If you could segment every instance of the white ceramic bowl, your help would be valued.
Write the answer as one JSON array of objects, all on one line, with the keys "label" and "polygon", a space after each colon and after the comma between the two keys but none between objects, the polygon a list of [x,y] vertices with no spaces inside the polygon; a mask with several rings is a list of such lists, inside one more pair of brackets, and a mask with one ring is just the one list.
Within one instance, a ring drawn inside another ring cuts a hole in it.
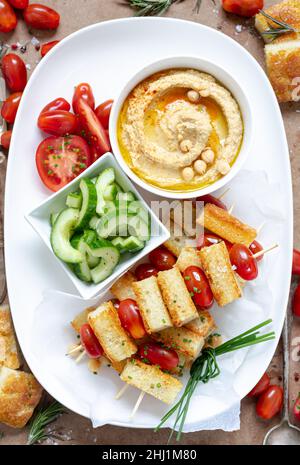
[{"label": "white ceramic bowl", "polygon": [[[199,57],[168,57],[150,64],[135,74],[123,88],[117,97],[115,98],[111,113],[109,131],[112,148],[113,152],[122,168],[129,177],[140,186],[151,193],[161,196],[178,199],[186,199],[211,193],[221,188],[229,182],[239,171],[249,155],[251,148],[253,132],[253,123],[251,107],[250,103],[247,97],[246,92],[228,71],[214,63]],[[242,114],[244,125],[244,135],[240,151],[237,158],[228,174],[224,176],[212,184],[203,188],[185,192],[159,188],[145,181],[136,175],[130,168],[125,161],[120,151],[117,136],[117,127],[119,115],[124,102],[129,94],[135,87],[135,86],[154,73],[173,68],[191,68],[211,74],[213,76],[230,91],[238,103]]]},{"label": "white ceramic bowl", "polygon": [[[117,278],[147,254],[167,240],[170,235],[168,230],[158,219],[125,174],[121,170],[112,154],[108,153],[100,158],[71,182],[63,188],[49,197],[28,214],[25,217],[47,246],[53,253],[53,259],[57,261],[63,268],[70,279],[82,297],[88,299],[93,297],[108,289]],[[54,254],[51,247],[50,238],[51,229],[50,222],[50,214],[58,212],[65,208],[66,197],[70,193],[78,189],[81,178],[86,177],[93,177],[99,174],[103,170],[109,167],[114,168],[117,182],[126,191],[131,191],[135,194],[136,198],[142,202],[150,214],[151,222],[151,235],[150,239],[142,250],[133,254],[128,253],[121,256],[121,259],[111,275],[99,284],[86,283],[82,281],[72,272],[67,264],[57,258]]]}]

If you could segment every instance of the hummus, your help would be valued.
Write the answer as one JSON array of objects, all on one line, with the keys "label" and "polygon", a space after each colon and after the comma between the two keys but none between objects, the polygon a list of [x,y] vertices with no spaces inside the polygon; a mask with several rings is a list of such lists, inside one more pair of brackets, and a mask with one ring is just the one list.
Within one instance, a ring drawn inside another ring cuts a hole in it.
[{"label": "hummus", "polygon": [[180,190],[197,189],[214,182],[229,171],[239,152],[243,136],[243,123],[239,106],[229,91],[211,76],[193,69],[173,69],[153,75],[137,85],[127,98],[121,111],[118,124],[118,136],[119,146],[123,157],[133,171],[144,180],[162,188]]}]

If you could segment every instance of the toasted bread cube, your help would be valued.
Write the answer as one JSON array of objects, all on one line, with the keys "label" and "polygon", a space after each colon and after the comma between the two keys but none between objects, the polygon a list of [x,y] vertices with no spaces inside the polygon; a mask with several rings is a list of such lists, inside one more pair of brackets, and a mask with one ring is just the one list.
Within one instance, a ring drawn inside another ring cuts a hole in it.
[{"label": "toasted bread cube", "polygon": [[199,317],[187,324],[185,327],[190,330],[201,336],[205,339],[210,335],[212,331],[216,328],[214,319],[209,312],[209,311],[204,310],[200,312],[199,313]]},{"label": "toasted bread cube", "polygon": [[182,273],[183,272],[190,266],[196,266],[201,268],[201,260],[197,249],[193,247],[184,247],[181,251],[179,256],[178,257],[176,264],[176,265]]},{"label": "toasted bread cube", "polygon": [[4,423],[15,428],[23,428],[31,417],[35,408],[39,402],[42,394],[42,388],[33,376],[33,375],[22,371],[18,371],[5,367],[0,367],[0,423]]},{"label": "toasted bread cube", "polygon": [[231,265],[228,251],[224,242],[223,241],[211,246],[203,248],[199,251],[201,258],[203,269],[207,277],[216,302],[222,307],[241,297],[242,293],[241,289]]},{"label": "toasted bread cube", "polygon": [[216,234],[220,237],[234,244],[235,243],[243,244],[249,246],[257,236],[257,231],[253,228],[243,223],[225,210],[218,207],[212,204],[206,204],[204,208],[204,227],[210,231]]},{"label": "toasted bread cube", "polygon": [[183,230],[171,220],[170,223],[170,237],[164,244],[165,247],[177,257],[180,255],[181,250],[185,247],[186,247],[187,239],[188,239]]},{"label": "toasted bread cube", "polygon": [[157,278],[153,276],[149,277],[149,278],[133,283],[133,289],[136,296],[136,300],[143,320],[146,331],[150,334],[172,326],[172,323],[169,314],[165,305],[158,285]]},{"label": "toasted bread cube", "polygon": [[122,277],[117,280],[111,288],[110,290],[114,297],[121,301],[127,299],[131,299],[135,300],[136,298],[135,294],[133,290],[132,285],[136,280],[136,279],[132,272],[128,271]]},{"label": "toasted bread cube", "polygon": [[209,336],[205,342],[205,348],[216,348],[222,344],[222,337],[220,334],[216,333],[210,335]]},{"label": "toasted bread cube", "polygon": [[172,327],[164,330],[153,334],[152,337],[156,340],[164,344],[168,347],[172,348],[178,352],[181,352],[190,358],[195,359],[200,353],[205,342],[203,337],[190,330],[185,327],[176,328]]},{"label": "toasted bread cube", "polygon": [[[293,27],[298,32],[300,28],[300,4],[299,0],[284,0],[279,3],[271,6],[263,11],[275,19],[288,24]],[[266,34],[270,28],[279,28],[282,27],[267,18],[262,14],[260,13],[255,16],[255,26],[258,31],[262,36],[266,43],[270,43],[271,42],[276,43],[289,40],[293,40],[297,38],[297,33],[295,32],[283,33],[285,34],[278,34],[274,39],[274,36],[270,34]]]},{"label": "toasted bread cube", "polygon": [[139,389],[168,404],[172,404],[182,388],[182,383],[174,377],[162,371],[156,366],[146,364],[138,360],[132,359],[127,362],[127,363],[120,376],[121,380]]},{"label": "toasted bread cube", "polygon": [[162,293],[163,299],[171,317],[174,326],[180,327],[198,317],[198,313],[181,274],[178,268],[175,265],[173,268],[168,270],[159,272],[157,278],[158,284]]},{"label": "toasted bread cube", "polygon": [[71,324],[73,328],[78,334],[80,333],[80,329],[82,325],[87,323],[88,321],[88,314],[93,311],[94,311],[96,307],[88,307],[81,312],[72,320]]},{"label": "toasted bread cube", "polygon": [[20,366],[20,362],[13,327],[9,306],[5,305],[5,306],[0,307],[0,366],[5,366],[12,369],[18,369]]},{"label": "toasted bread cube", "polygon": [[111,301],[102,303],[96,310],[88,314],[88,321],[100,343],[107,357],[113,362],[119,362],[130,357],[137,351],[137,347],[133,341],[130,338],[121,325],[117,312]]}]

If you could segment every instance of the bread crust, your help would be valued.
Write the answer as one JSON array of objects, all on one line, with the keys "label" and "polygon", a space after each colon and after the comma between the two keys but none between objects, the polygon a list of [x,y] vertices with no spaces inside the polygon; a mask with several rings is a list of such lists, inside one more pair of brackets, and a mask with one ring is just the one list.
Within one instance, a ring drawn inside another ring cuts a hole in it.
[{"label": "bread crust", "polygon": [[127,299],[131,299],[135,300],[136,297],[133,289],[132,284],[137,280],[132,272],[128,271],[116,281],[110,290],[114,297],[121,301]]},{"label": "bread crust", "polygon": [[12,321],[9,307],[6,305],[0,307],[0,366],[5,366],[12,369],[18,369],[20,366],[20,361]]}]

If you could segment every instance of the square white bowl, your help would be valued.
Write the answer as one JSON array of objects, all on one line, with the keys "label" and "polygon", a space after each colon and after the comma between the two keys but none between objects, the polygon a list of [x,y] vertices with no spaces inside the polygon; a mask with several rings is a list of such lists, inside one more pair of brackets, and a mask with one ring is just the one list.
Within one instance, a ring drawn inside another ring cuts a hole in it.
[{"label": "square white bowl", "polygon": [[[39,235],[46,245],[53,252],[53,258],[63,268],[81,296],[87,300],[105,291],[112,285],[115,280],[146,255],[167,240],[170,236],[169,232],[166,228],[155,215],[132,183],[121,169],[114,157],[111,153],[107,153],[100,158],[70,183],[44,201],[24,217]],[[94,177],[108,167],[114,168],[117,181],[124,191],[132,191],[135,195],[143,204],[149,213],[151,220],[151,235],[150,239],[142,250],[134,254],[127,253],[121,256],[120,261],[111,275],[99,284],[86,283],[80,280],[72,271],[67,264],[56,257],[52,250],[50,239],[51,228],[50,221],[50,214],[58,212],[66,207],[66,198],[69,193],[77,190],[81,179],[85,177]]]}]

